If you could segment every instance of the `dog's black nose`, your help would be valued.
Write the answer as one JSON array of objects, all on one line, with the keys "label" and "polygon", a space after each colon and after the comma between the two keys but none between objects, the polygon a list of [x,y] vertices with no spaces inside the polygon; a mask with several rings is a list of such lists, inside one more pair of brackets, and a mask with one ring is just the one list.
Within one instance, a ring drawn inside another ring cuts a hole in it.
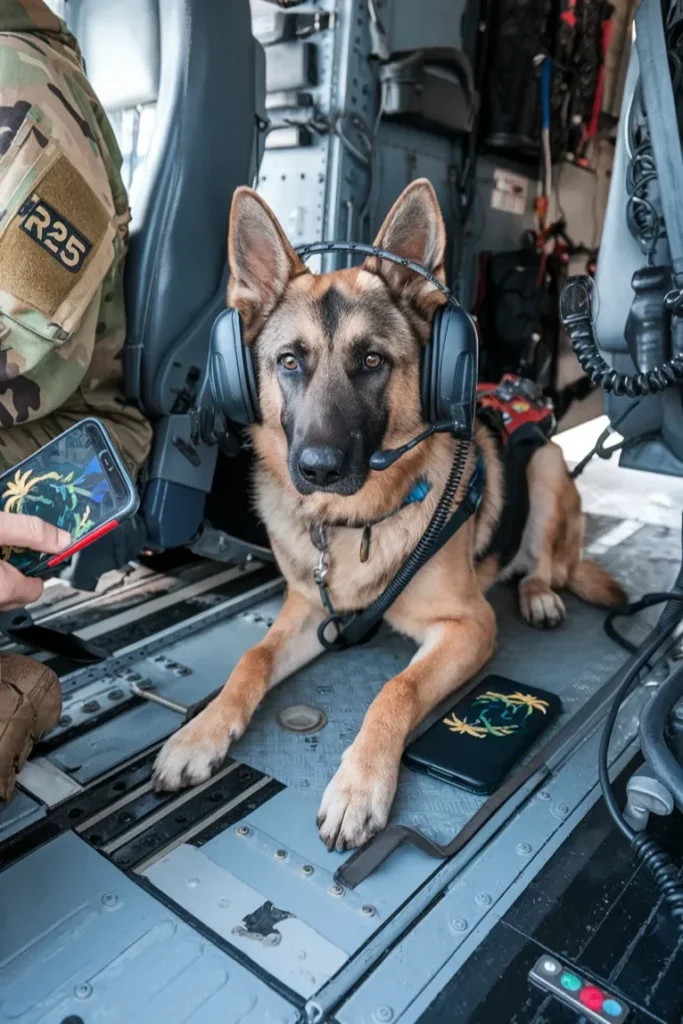
[{"label": "dog's black nose", "polygon": [[325,487],[334,485],[340,479],[344,456],[340,450],[329,446],[312,446],[304,448],[299,457],[298,464],[299,471],[304,480],[317,487]]}]

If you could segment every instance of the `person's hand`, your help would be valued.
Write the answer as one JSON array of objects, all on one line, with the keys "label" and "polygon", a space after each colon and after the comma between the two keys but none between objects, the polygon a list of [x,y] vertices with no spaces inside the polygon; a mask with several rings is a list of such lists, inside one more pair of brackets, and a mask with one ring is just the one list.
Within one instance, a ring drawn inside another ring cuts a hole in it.
[{"label": "person's hand", "polygon": [[[29,549],[37,552],[55,554],[67,548],[72,540],[68,533],[34,516],[4,512],[0,512],[0,547],[6,546]],[[40,579],[25,576],[13,566],[0,560],[0,611],[9,611],[19,609],[38,600],[43,592],[43,583]]]}]

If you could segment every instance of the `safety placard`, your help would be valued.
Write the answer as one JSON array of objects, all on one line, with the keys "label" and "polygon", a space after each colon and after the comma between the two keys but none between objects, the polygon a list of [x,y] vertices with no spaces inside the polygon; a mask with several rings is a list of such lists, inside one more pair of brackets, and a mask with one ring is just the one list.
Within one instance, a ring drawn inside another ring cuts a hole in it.
[{"label": "safety placard", "polygon": [[491,208],[518,215],[524,215],[526,208],[528,189],[528,178],[502,169],[496,168],[493,172],[493,188],[491,198]]}]

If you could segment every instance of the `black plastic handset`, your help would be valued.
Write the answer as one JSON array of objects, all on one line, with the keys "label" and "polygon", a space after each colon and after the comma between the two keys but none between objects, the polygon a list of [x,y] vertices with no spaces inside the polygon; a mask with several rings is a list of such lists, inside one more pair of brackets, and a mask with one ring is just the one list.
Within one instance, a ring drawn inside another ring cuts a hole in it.
[{"label": "black plastic handset", "polygon": [[670,357],[669,332],[670,315],[665,304],[665,299],[672,286],[670,267],[647,267],[638,269],[631,278],[634,297],[625,327],[625,337],[632,359],[641,372],[648,372]]}]

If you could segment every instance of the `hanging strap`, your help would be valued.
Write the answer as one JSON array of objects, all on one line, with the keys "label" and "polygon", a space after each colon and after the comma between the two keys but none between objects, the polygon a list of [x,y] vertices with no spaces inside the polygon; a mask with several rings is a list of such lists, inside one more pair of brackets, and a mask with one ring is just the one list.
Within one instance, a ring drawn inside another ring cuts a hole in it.
[{"label": "hanging strap", "polygon": [[643,0],[635,14],[636,45],[640,66],[641,85],[658,180],[660,200],[672,262],[674,281],[678,288],[683,288],[683,161],[660,0]]}]

